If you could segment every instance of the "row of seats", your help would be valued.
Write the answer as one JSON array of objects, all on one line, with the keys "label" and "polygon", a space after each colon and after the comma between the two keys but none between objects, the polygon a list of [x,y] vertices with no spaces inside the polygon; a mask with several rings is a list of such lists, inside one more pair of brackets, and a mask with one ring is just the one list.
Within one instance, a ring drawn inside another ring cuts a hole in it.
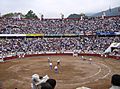
[{"label": "row of seats", "polygon": [[102,19],[100,18],[90,18],[82,20],[68,19],[48,19],[44,20],[34,19],[21,19],[21,20],[10,18],[0,18],[0,34],[28,34],[32,33],[31,34],[35,33],[44,34],[82,34],[86,33],[93,34],[97,32],[119,32],[120,26],[120,17],[116,17],[118,16],[114,17],[110,17]]}]

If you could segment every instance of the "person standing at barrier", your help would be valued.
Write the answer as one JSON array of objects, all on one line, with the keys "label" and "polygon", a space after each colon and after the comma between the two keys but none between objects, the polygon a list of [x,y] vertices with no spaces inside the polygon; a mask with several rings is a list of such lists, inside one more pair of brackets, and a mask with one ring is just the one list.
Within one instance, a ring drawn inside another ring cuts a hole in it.
[{"label": "person standing at barrier", "polygon": [[91,65],[92,62],[92,58],[88,58],[90,59],[88,60]]},{"label": "person standing at barrier", "polygon": [[84,56],[82,56],[81,55],[80,60],[83,60],[84,58]]},{"label": "person standing at barrier", "polygon": [[25,57],[25,53],[24,54],[23,52],[22,57]]},{"label": "person standing at barrier", "polygon": [[82,55],[80,59],[84,61],[87,59],[83,56]]}]

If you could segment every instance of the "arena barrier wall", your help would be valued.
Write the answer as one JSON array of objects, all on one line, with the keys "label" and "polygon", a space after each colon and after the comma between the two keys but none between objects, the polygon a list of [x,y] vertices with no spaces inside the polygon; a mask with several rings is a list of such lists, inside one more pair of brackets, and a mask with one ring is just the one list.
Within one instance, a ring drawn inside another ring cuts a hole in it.
[{"label": "arena barrier wall", "polygon": [[[71,55],[72,57],[73,53],[74,52],[62,52],[64,53],[56,52],[43,52],[45,53],[37,54],[29,54],[23,55],[25,56],[20,58],[30,57],[41,56],[55,56],[53,55],[57,56],[58,54],[58,56],[62,55],[60,56],[65,55]],[[113,56],[100,54],[95,54],[85,53],[81,53],[77,55],[82,56],[94,56],[104,58],[111,58],[119,60],[120,58],[120,56]],[[10,56],[12,57],[8,56],[10,57],[6,57],[5,56],[4,61],[9,60],[11,60],[19,58],[19,56]]]}]

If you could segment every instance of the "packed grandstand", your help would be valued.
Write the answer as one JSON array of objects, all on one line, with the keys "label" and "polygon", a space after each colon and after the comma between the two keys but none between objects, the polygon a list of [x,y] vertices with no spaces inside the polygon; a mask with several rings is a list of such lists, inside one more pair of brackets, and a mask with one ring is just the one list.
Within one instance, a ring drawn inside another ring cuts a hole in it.
[{"label": "packed grandstand", "polygon": [[[94,17],[83,19],[42,19],[44,20],[36,19],[24,19],[4,18],[0,18],[0,51],[1,49],[0,53],[2,56],[16,54],[16,56],[18,52],[21,52],[26,54],[40,52],[57,52],[72,51],[79,50],[79,52],[84,53],[90,53],[103,54],[108,47],[113,43],[119,43],[120,41],[120,36],[119,38],[120,32],[119,33],[120,25],[120,18],[119,16],[116,16],[112,17],[107,17],[103,18],[99,17]],[[112,55],[119,55],[120,53],[119,48],[118,46],[117,50],[112,50],[111,56]]]},{"label": "packed grandstand", "polygon": [[35,34],[33,33],[38,34],[96,34],[102,32],[106,32],[104,33],[108,32],[110,33],[115,32],[119,32],[120,24],[120,17],[118,16],[114,16],[116,17],[107,17],[103,19],[99,17],[87,18],[83,20],[77,19],[46,19],[42,20],[36,19],[21,19],[5,18],[0,18],[0,33],[3,34]]}]

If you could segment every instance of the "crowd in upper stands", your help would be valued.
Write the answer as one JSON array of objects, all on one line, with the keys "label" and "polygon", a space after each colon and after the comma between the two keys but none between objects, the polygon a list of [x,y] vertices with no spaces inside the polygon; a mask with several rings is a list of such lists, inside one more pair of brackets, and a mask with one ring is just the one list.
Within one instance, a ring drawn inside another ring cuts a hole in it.
[{"label": "crowd in upper stands", "polygon": [[97,18],[89,18],[81,20],[79,19],[80,20],[70,19],[45,19],[41,20],[37,19],[21,19],[5,18],[0,18],[0,34],[28,34],[32,33],[31,34],[35,33],[38,34],[38,33],[41,34],[78,34],[89,33],[93,34],[97,32],[109,32],[111,31],[118,32],[120,28],[120,17],[109,17],[102,19],[103,18],[99,18],[95,17]]}]

